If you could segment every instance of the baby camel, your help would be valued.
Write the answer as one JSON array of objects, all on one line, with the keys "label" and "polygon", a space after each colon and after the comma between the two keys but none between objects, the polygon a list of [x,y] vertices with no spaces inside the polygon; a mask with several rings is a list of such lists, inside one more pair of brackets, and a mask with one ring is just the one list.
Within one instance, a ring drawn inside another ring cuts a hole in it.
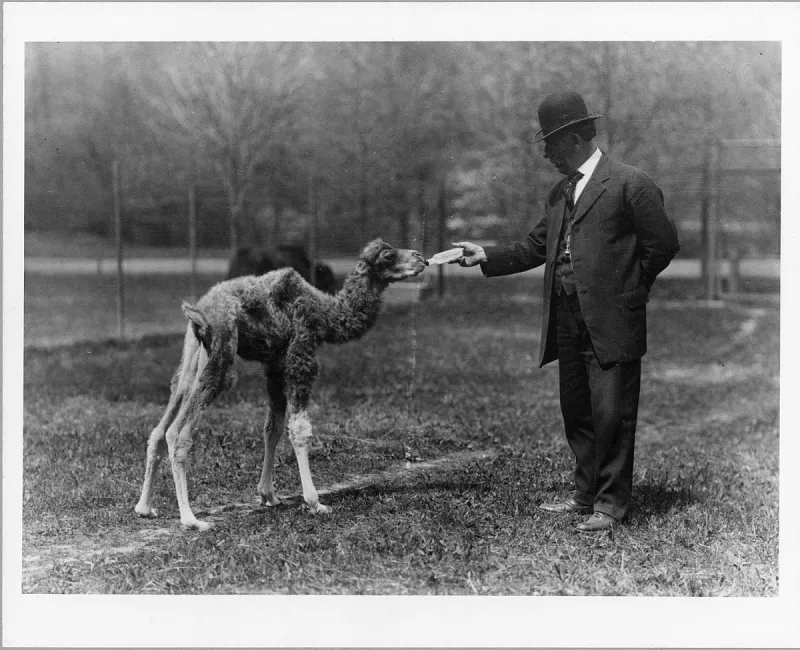
[{"label": "baby camel", "polygon": [[424,257],[416,251],[396,249],[378,239],[367,244],[339,294],[328,295],[311,286],[294,269],[286,268],[258,276],[246,276],[218,283],[194,306],[183,302],[183,311],[189,320],[180,364],[172,380],[170,399],[165,413],[149,437],[143,488],[134,512],[143,517],[158,516],[152,505],[153,487],[159,464],[167,451],[170,458],[182,526],[205,530],[211,525],[197,519],[190,508],[186,472],[187,456],[192,443],[192,428],[199,415],[222,392],[232,386],[235,380],[234,358],[237,354],[245,360],[262,362],[265,371],[269,410],[264,429],[265,455],[258,491],[263,505],[277,505],[281,500],[275,495],[273,476],[275,451],[286,421],[298,464],[304,499],[313,513],[329,513],[329,507],[321,504],[309,469],[308,448],[312,430],[307,410],[311,389],[318,372],[315,351],[323,342],[343,343],[363,336],[376,322],[382,302],[381,295],[389,283],[419,274],[425,267]]}]

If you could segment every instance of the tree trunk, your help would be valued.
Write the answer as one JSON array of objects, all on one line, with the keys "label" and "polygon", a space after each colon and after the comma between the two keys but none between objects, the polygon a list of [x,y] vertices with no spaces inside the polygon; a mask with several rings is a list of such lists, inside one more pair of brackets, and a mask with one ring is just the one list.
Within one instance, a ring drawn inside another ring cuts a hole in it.
[{"label": "tree trunk", "polygon": [[284,205],[282,201],[277,200],[273,202],[273,228],[271,245],[274,247],[278,246],[281,242],[282,232],[282,217],[284,210]]},{"label": "tree trunk", "polygon": [[[446,184],[445,179],[443,176],[439,185],[438,208],[438,250],[442,251],[446,249],[446,236],[447,207]],[[443,265],[439,265],[437,270],[438,278],[438,294],[439,298],[443,297],[445,293],[445,286],[444,269]]]},{"label": "tree trunk", "polygon": [[369,193],[368,150],[365,141],[361,137],[360,142],[361,168],[360,166],[359,211],[360,235],[362,239],[367,238],[371,236],[368,210],[369,206]]},{"label": "tree trunk", "polygon": [[52,106],[51,84],[52,80],[51,69],[47,49],[41,47],[31,50],[36,53],[36,59],[39,69],[39,85],[38,89],[39,93],[39,117],[48,122],[53,115]]},{"label": "tree trunk", "polygon": [[317,250],[317,207],[313,177],[309,173],[308,186],[309,233],[309,257],[311,262],[309,272],[309,280],[312,285],[316,287],[316,261],[318,253]]},{"label": "tree trunk", "polygon": [[359,147],[360,163],[359,196],[359,213],[360,237],[365,240],[371,237],[368,209],[369,203],[369,148],[363,131],[361,126],[362,122],[362,105],[363,97],[361,88],[359,88],[356,100],[356,127]]},{"label": "tree trunk", "polygon": [[241,205],[234,193],[230,191],[229,196],[229,208],[230,212],[229,231],[229,245],[232,257],[235,254],[239,247],[239,222],[241,211]]},{"label": "tree trunk", "polygon": [[409,249],[410,245],[409,220],[407,211],[405,206],[398,203],[395,207],[399,225],[401,246]]},{"label": "tree trunk", "polygon": [[125,309],[124,286],[123,259],[123,226],[121,208],[121,186],[119,168],[119,162],[115,159],[112,164],[113,190],[113,198],[115,229],[117,252],[117,312],[118,334],[119,338],[123,338],[125,334]]},{"label": "tree trunk", "polygon": [[367,171],[363,169],[360,196],[360,222],[361,226],[360,231],[362,239],[371,236],[370,229],[368,207],[369,203],[368,188],[368,182],[366,172]]},{"label": "tree trunk", "polygon": [[244,238],[247,243],[259,247],[263,246],[264,240],[264,231],[259,220],[258,212],[252,206],[242,208],[240,213],[246,226],[240,222],[241,229],[240,237]]},{"label": "tree trunk", "polygon": [[708,262],[709,225],[710,205],[710,195],[711,191],[710,184],[710,160],[711,146],[710,139],[705,142],[702,166],[702,181],[700,218],[701,222],[701,240],[702,244],[701,253],[701,276],[707,283],[709,271]]},{"label": "tree trunk", "polygon": [[190,295],[193,301],[197,298],[197,271],[196,267],[197,257],[197,241],[195,185],[191,183],[188,187],[189,230],[189,250],[190,272]]},{"label": "tree trunk", "polygon": [[614,136],[613,125],[611,113],[612,109],[612,90],[614,65],[616,65],[613,48],[616,44],[608,42],[604,44],[604,58],[602,79],[604,100],[604,113],[606,129],[608,154],[612,155]]},{"label": "tree trunk", "polygon": [[[704,144],[702,163],[703,168],[702,173],[701,232],[702,249],[701,253],[702,267],[701,265],[702,277],[708,283],[711,270],[707,267],[710,253],[708,248],[710,237],[709,229],[711,196],[713,191],[711,187],[711,171],[713,139],[711,135],[707,135]],[[702,93],[702,104],[705,127],[708,134],[713,133],[713,121],[714,117],[711,98],[709,93]]]},{"label": "tree trunk", "polygon": [[425,200],[425,181],[426,179],[424,174],[419,174],[417,181],[417,206],[420,240],[414,247],[424,251],[426,247],[427,225],[427,210]]}]

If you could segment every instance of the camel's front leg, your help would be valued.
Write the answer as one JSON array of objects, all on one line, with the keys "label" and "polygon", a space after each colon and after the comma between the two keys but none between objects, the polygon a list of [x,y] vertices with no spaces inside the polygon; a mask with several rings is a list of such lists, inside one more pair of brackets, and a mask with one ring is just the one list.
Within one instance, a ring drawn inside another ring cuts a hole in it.
[{"label": "camel's front leg", "polygon": [[331,508],[320,503],[317,491],[313,483],[308,458],[308,448],[312,433],[312,428],[306,409],[290,402],[288,420],[288,433],[294,449],[298,465],[301,480],[304,499],[310,510],[315,513],[329,513]]},{"label": "camel's front leg", "polygon": [[283,385],[281,377],[267,371],[267,389],[269,401],[269,410],[263,433],[265,449],[264,462],[260,479],[257,490],[260,496],[262,505],[272,506],[279,505],[282,501],[275,495],[274,484],[274,473],[275,453],[285,425],[286,405],[286,398],[283,391]]},{"label": "camel's front leg", "polygon": [[312,480],[308,458],[308,448],[312,434],[312,428],[307,412],[311,389],[318,372],[318,365],[314,355],[315,350],[312,335],[299,329],[288,347],[284,361],[284,370],[285,392],[288,403],[288,434],[294,449],[299,469],[304,499],[311,511],[315,513],[329,513],[330,508],[319,503],[318,494]]}]

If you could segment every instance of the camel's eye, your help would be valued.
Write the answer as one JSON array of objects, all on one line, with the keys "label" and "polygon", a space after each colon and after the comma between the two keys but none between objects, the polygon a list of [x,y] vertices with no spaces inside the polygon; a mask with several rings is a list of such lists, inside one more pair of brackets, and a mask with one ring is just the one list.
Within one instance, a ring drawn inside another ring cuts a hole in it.
[{"label": "camel's eye", "polygon": [[395,261],[396,255],[394,249],[384,249],[379,256],[380,261],[384,263],[391,263]]}]

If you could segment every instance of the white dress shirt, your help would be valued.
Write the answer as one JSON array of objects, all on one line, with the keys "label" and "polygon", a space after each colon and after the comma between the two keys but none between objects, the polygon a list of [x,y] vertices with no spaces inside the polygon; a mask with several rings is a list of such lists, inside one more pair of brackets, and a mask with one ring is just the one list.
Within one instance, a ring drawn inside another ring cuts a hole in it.
[{"label": "white dress shirt", "polygon": [[577,203],[579,197],[594,171],[602,155],[602,152],[597,146],[592,154],[578,169],[583,175],[576,185],[574,195],[574,203]]}]

